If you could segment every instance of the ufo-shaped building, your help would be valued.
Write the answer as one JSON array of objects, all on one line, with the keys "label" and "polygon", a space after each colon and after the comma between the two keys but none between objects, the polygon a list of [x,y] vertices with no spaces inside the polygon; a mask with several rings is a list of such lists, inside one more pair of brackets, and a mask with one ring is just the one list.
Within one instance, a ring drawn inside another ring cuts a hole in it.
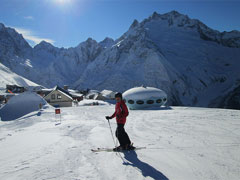
[{"label": "ufo-shaped building", "polygon": [[167,101],[167,94],[163,91],[159,89],[152,87],[145,87],[141,86],[143,87],[136,87],[128,90],[123,93],[123,98],[130,110],[131,109],[141,109],[153,107],[159,107],[165,105]]}]

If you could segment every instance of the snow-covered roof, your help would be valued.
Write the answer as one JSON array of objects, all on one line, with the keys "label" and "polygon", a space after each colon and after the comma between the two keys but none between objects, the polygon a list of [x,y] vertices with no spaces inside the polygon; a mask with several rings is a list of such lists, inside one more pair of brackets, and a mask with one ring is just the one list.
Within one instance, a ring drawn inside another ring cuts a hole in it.
[{"label": "snow-covered roof", "polygon": [[83,94],[72,92],[70,92],[71,95],[75,97],[82,97],[83,95]]},{"label": "snow-covered roof", "polygon": [[71,93],[77,93],[78,91],[77,90],[69,89],[68,88],[68,92]]},{"label": "snow-covered roof", "polygon": [[29,91],[39,91],[43,89],[44,89],[46,88],[40,85],[38,86],[29,86],[25,88]]},{"label": "snow-covered roof", "polygon": [[41,89],[41,91],[52,91],[54,89],[52,88],[47,89],[49,88],[43,88],[45,89]]},{"label": "snow-covered roof", "polygon": [[54,90],[56,90],[63,93],[65,95],[71,99],[72,99],[72,97],[70,93],[66,90],[63,89],[58,86],[56,86],[55,85]]},{"label": "snow-covered roof", "polygon": [[110,90],[104,90],[100,92],[102,93],[100,94],[107,95],[115,94],[116,93]]},{"label": "snow-covered roof", "polygon": [[13,96],[4,107],[0,109],[0,114],[1,120],[6,121],[14,120],[31,112],[39,109],[39,105],[40,103],[43,105],[47,104],[45,100],[40,96],[35,93],[29,92],[26,92],[22,93],[18,94],[20,95]]},{"label": "snow-covered roof", "polygon": [[71,94],[63,89],[57,86],[55,86],[50,93],[45,96],[46,99],[48,95],[49,97],[52,93],[52,92],[57,91],[61,93],[70,99],[73,100]]},{"label": "snow-covered roof", "polygon": [[0,89],[0,95],[1,95],[6,93],[6,89]]},{"label": "snow-covered roof", "polygon": [[89,90],[89,93],[99,93],[97,94],[101,93],[97,90]]},{"label": "snow-covered roof", "polygon": [[86,95],[86,99],[87,98],[93,97],[91,98],[94,99],[100,94],[98,93],[90,93]]},{"label": "snow-covered roof", "polygon": [[17,94],[13,93],[15,94],[8,93],[4,92],[6,93],[0,93],[0,96],[6,96],[4,97],[9,96],[13,96]]},{"label": "snow-covered roof", "polygon": [[[68,98],[72,99],[72,96],[70,96],[67,94],[61,91],[61,93],[68,97]],[[58,91],[59,91],[59,90],[58,89]]]},{"label": "snow-covered roof", "polygon": [[146,99],[150,97],[167,97],[166,93],[160,89],[152,87],[145,87],[141,86],[143,87],[136,87],[128,90],[123,93],[123,98],[140,99]]},{"label": "snow-covered roof", "polygon": [[114,98],[116,93],[117,92],[114,92],[110,90],[105,90],[101,91],[102,96],[103,96],[107,98]]}]

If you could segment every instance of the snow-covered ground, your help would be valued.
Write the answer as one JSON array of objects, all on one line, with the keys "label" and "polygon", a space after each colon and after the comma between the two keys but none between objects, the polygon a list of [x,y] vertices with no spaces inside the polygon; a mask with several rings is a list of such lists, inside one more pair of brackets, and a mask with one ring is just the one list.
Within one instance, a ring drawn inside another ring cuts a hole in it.
[{"label": "snow-covered ground", "polygon": [[[17,120],[9,122],[0,122],[0,180],[41,180],[45,179],[66,180],[83,180],[87,179],[114,180],[136,179],[189,180],[240,180],[240,111],[233,110],[179,107],[166,108],[161,110],[143,110],[131,111],[126,125],[126,130],[136,146],[147,146],[147,148],[141,150],[123,153],[106,152],[94,153],[89,149],[100,147],[113,147],[113,143],[108,124],[104,117],[113,113],[114,109],[114,105],[105,105],[101,106],[82,106],[67,108],[62,108],[62,124],[55,126],[57,118],[58,121],[60,116],[55,117],[54,108],[50,108],[37,112],[33,112]],[[111,123],[113,129],[115,129],[116,125],[113,119]]]}]

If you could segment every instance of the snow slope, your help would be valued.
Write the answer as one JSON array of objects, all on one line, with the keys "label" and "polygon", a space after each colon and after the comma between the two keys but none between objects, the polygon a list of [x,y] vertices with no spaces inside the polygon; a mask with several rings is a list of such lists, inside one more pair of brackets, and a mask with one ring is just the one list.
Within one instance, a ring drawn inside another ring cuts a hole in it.
[{"label": "snow slope", "polygon": [[[114,105],[105,105],[103,106],[81,106],[61,109],[62,113],[62,124],[55,127],[55,123],[59,121],[59,115],[55,119],[54,109],[50,108],[40,112],[35,111],[15,121],[7,122],[0,122],[0,179],[9,180],[30,180],[35,179],[78,180],[82,179],[117,180],[147,179],[176,180],[224,180],[228,179],[235,180],[239,180],[240,176],[240,153],[239,149],[240,145],[240,111],[233,110],[179,107],[173,107],[156,110],[145,110],[131,111],[126,125],[126,130],[136,146],[147,146],[147,149],[141,150],[134,152],[118,153],[108,152],[94,153],[90,151],[91,148],[104,147],[113,147],[113,143],[107,121],[104,117],[113,113],[114,109]],[[116,125],[112,119],[111,125],[114,130]]]},{"label": "snow slope", "polygon": [[16,85],[24,87],[33,86],[39,86],[39,85],[29,80],[27,80],[27,79],[20,76],[13,72],[8,68],[2,64],[0,62],[0,87],[1,89],[6,88],[6,85]]}]

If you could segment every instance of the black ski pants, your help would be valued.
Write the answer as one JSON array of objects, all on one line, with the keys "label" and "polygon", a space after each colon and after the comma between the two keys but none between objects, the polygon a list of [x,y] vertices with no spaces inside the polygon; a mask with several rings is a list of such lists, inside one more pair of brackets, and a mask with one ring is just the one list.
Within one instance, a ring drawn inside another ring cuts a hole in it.
[{"label": "black ski pants", "polygon": [[131,142],[128,135],[125,130],[124,128],[124,124],[117,124],[117,128],[115,134],[118,140],[119,140],[120,146],[124,147],[124,146],[132,144],[131,143]]}]

